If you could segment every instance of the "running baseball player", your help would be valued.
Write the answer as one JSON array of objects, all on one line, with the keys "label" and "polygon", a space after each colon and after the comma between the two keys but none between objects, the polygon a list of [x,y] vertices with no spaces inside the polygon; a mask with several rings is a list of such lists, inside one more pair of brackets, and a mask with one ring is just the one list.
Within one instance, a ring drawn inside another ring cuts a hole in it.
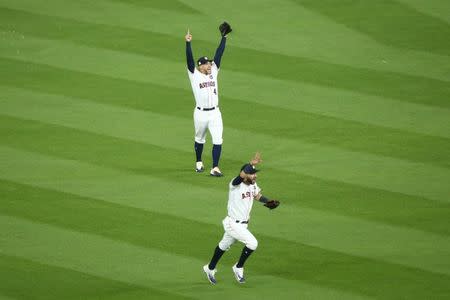
[{"label": "running baseball player", "polygon": [[277,200],[270,200],[261,194],[261,190],[256,182],[257,174],[258,170],[254,167],[261,162],[260,154],[256,153],[252,160],[241,168],[240,174],[231,181],[229,185],[229,196],[227,208],[228,213],[222,222],[225,232],[222,239],[214,251],[213,257],[209,263],[202,267],[210,283],[216,284],[216,280],[215,275],[216,271],[216,265],[224,252],[228,250],[233,243],[239,241],[245,244],[238,262],[232,266],[232,270],[238,283],[245,283],[244,270],[244,265],[247,259],[258,246],[258,241],[248,229],[248,225],[250,218],[250,214],[254,200],[261,202],[270,209],[276,208],[281,203]]},{"label": "running baseball player", "polygon": [[219,109],[218,86],[217,78],[221,63],[221,59],[225,48],[227,36],[232,30],[229,24],[225,22],[218,26],[222,37],[219,45],[215,53],[214,59],[212,60],[205,56],[200,57],[197,61],[197,69],[195,65],[191,47],[192,36],[189,29],[185,37],[186,43],[186,53],[188,74],[193,92],[196,104],[194,111],[195,142],[194,147],[196,155],[196,172],[204,172],[204,167],[202,157],[203,147],[205,143],[207,129],[210,132],[213,144],[212,153],[213,162],[210,176],[222,177],[223,175],[219,168],[219,162],[221,154],[223,138],[222,139],[223,125],[221,113]]}]

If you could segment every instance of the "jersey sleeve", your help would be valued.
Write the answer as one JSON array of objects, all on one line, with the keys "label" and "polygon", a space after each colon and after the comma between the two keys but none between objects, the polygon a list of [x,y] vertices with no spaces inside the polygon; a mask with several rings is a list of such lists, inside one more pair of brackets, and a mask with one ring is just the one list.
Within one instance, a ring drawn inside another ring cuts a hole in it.
[{"label": "jersey sleeve", "polygon": [[214,61],[217,65],[219,69],[221,64],[221,59],[225,49],[226,41],[226,37],[222,37],[219,45],[216,51],[214,58]]},{"label": "jersey sleeve", "polygon": [[229,185],[229,189],[231,190],[235,190],[235,189],[239,188],[240,184],[238,185],[233,185],[233,181],[234,179],[230,181]]},{"label": "jersey sleeve", "polygon": [[192,52],[191,46],[191,42],[186,41],[186,51],[187,67],[190,72],[193,73],[195,69],[195,65]]}]

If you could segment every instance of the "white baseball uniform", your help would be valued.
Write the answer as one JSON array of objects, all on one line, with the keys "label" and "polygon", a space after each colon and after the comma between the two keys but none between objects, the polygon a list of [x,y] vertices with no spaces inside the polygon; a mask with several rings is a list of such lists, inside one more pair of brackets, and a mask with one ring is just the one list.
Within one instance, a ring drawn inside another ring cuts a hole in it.
[{"label": "white baseball uniform", "polygon": [[221,145],[223,141],[222,135],[223,133],[223,125],[221,113],[219,109],[218,88],[218,83],[217,78],[219,69],[213,61],[211,68],[211,74],[204,74],[195,68],[192,74],[188,69],[188,74],[193,92],[196,104],[194,111],[195,141],[200,144],[204,144],[206,140],[206,133],[208,129],[212,137],[213,144],[217,145]]},{"label": "white baseball uniform", "polygon": [[248,222],[250,218],[250,214],[255,196],[259,194],[261,190],[256,183],[248,185],[243,182],[236,186],[232,185],[232,180],[229,185],[228,214],[222,222],[225,232],[223,237],[219,244],[219,248],[224,251],[228,250],[233,243],[237,240],[245,244],[248,249],[256,250],[258,243],[256,239],[248,229]]}]

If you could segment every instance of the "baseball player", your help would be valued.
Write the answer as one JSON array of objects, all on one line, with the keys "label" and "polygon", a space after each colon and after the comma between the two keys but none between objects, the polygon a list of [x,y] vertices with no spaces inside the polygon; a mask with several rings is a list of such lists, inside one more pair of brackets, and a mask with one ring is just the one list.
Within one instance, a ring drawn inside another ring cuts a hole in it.
[{"label": "baseball player", "polygon": [[261,162],[260,154],[256,153],[253,159],[242,167],[239,175],[232,180],[229,184],[229,195],[227,208],[228,213],[222,222],[225,232],[222,239],[214,251],[213,257],[209,263],[202,267],[210,283],[216,284],[216,280],[215,275],[216,271],[216,265],[224,252],[228,250],[233,243],[239,241],[245,244],[240,257],[237,263],[233,265],[232,270],[237,281],[240,283],[245,283],[244,272],[244,264],[253,251],[257,248],[258,242],[251,232],[247,229],[250,218],[250,214],[254,200],[261,202],[270,209],[276,208],[281,203],[277,200],[270,200],[261,194],[261,190],[256,182],[257,174],[258,170],[254,167]]},{"label": "baseball player", "polygon": [[192,36],[189,29],[185,37],[186,43],[186,53],[188,73],[196,104],[194,111],[195,143],[194,147],[196,155],[196,172],[204,172],[204,166],[202,160],[202,153],[207,131],[208,129],[212,137],[213,146],[212,151],[213,162],[210,176],[221,177],[223,175],[219,168],[219,162],[221,154],[223,141],[222,137],[223,129],[222,117],[219,109],[218,86],[217,78],[221,63],[221,59],[225,48],[227,34],[231,32],[232,30],[229,24],[225,22],[219,26],[222,37],[219,45],[215,53],[214,59],[212,60],[205,56],[199,58],[195,65],[191,47]]}]

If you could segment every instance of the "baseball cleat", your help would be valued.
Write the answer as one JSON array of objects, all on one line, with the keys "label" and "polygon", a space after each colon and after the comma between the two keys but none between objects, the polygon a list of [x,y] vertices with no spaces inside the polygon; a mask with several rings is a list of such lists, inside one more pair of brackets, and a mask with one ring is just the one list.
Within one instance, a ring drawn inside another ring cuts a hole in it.
[{"label": "baseball cleat", "polygon": [[211,169],[210,174],[211,176],[218,177],[222,177],[223,175],[218,167],[213,167],[215,168]]},{"label": "baseball cleat", "polygon": [[214,285],[216,284],[215,274],[217,271],[216,269],[212,270],[209,269],[208,264],[203,266],[203,270],[205,273],[209,282]]},{"label": "baseball cleat", "polygon": [[200,173],[204,171],[204,167],[202,162],[200,161],[201,162],[196,162],[196,167],[195,171],[198,173]]},{"label": "baseball cleat", "polygon": [[239,284],[240,283],[245,283],[245,280],[243,272],[244,272],[244,268],[239,268],[235,266],[238,264],[235,264],[232,268],[233,272],[235,277]]}]

